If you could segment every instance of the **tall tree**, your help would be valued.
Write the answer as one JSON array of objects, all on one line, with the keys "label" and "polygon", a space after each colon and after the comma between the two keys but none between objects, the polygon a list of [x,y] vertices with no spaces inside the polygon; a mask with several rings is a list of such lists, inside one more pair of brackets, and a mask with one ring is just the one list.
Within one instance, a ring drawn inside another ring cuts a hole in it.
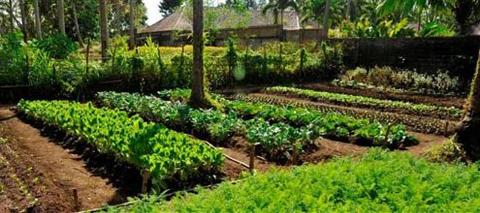
[{"label": "tall tree", "polygon": [[475,161],[480,160],[480,134],[478,134],[480,127],[480,51],[477,63],[476,71],[473,79],[471,85],[470,93],[467,101],[466,110],[465,114],[460,126],[457,131],[456,135],[454,137],[454,141],[462,145],[468,157]]},{"label": "tall tree", "polygon": [[160,2],[159,7],[160,13],[164,15],[165,16],[167,16],[175,12],[177,8],[181,6],[183,4],[184,0],[164,0]]},{"label": "tall tree", "polygon": [[75,31],[79,42],[82,47],[84,46],[84,44],[82,36],[80,31],[80,27],[79,27],[77,11],[76,7],[76,3],[74,0],[72,1],[71,2],[73,16],[73,20],[75,27]]},{"label": "tall tree", "polygon": [[280,24],[283,25],[284,23],[284,11],[287,9],[291,8],[297,11],[298,11],[298,6],[295,0],[270,0],[268,4],[263,8],[262,13],[265,14],[269,11],[272,11],[274,15],[275,20],[275,24],[278,24],[278,12],[280,15]]},{"label": "tall tree", "polygon": [[324,31],[324,37],[327,38],[328,38],[328,34],[330,26],[329,25],[330,6],[330,0],[325,0],[324,12],[323,23],[324,24],[322,24],[324,28],[323,33]]},{"label": "tall tree", "polygon": [[211,101],[207,95],[205,85],[205,81],[203,59],[203,50],[204,46],[203,33],[203,0],[193,0],[193,56],[192,79],[192,87],[191,91],[190,104],[194,107],[204,108],[211,107],[212,105]]},{"label": "tall tree", "polygon": [[34,4],[35,22],[35,30],[37,39],[42,39],[42,30],[40,12],[39,4],[39,0],[34,0]]},{"label": "tall tree", "polygon": [[102,60],[103,62],[107,61],[108,57],[107,55],[108,41],[109,37],[108,33],[107,18],[106,4],[106,0],[99,0],[100,20],[101,40],[101,52]]},{"label": "tall tree", "polygon": [[65,25],[65,13],[64,0],[57,0],[57,6],[56,4],[57,9],[57,13],[58,25],[60,33],[65,34],[66,34]]},{"label": "tall tree", "polygon": [[130,23],[129,22],[130,30],[130,40],[129,45],[130,49],[134,49],[136,45],[135,36],[135,12],[136,8],[135,4],[135,0],[129,0],[130,2],[130,13],[129,17]]},{"label": "tall tree", "polygon": [[27,16],[28,18],[27,9],[27,4],[25,0],[21,0],[19,1],[20,9],[20,14],[22,22],[21,28],[24,36],[24,40],[27,41],[29,40],[29,30]]}]

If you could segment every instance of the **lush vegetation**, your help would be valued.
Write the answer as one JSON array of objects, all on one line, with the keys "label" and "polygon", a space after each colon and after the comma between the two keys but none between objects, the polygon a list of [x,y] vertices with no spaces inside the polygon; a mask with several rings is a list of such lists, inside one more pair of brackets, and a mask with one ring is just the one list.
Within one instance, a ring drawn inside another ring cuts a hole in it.
[{"label": "lush vegetation", "polygon": [[371,108],[393,110],[400,110],[413,114],[430,115],[428,116],[435,115],[441,117],[448,117],[459,118],[463,115],[463,110],[457,108],[451,107],[450,108],[424,104],[417,104],[408,102],[379,99],[361,96],[341,94],[342,93],[334,93],[288,87],[271,87],[266,89],[267,92],[280,93],[297,96],[310,99],[317,101],[322,101],[351,106],[367,107]]},{"label": "lush vegetation", "polygon": [[[359,144],[372,145],[382,145],[394,148],[401,146],[407,146],[418,143],[415,138],[407,134],[405,127],[402,125],[384,125],[378,122],[365,119],[357,119],[336,113],[324,113],[310,109],[294,107],[288,105],[284,106],[280,106],[263,103],[255,103],[236,100],[228,100],[222,99],[221,102],[227,112],[233,112],[246,119],[251,118],[260,118],[275,123],[279,122],[289,124],[295,127],[307,127],[312,131],[317,134],[324,137],[345,141],[353,141]],[[165,99],[185,101],[188,100],[189,90],[171,90],[159,92],[158,96]],[[387,140],[386,138],[387,130],[390,130]]]},{"label": "lush vegetation", "polygon": [[157,124],[145,122],[138,116],[129,117],[124,111],[95,108],[90,103],[86,104],[64,101],[22,101],[18,104],[19,111],[31,119],[38,120],[46,125],[60,129],[70,135],[80,138],[95,147],[99,152],[112,155],[122,161],[133,165],[140,169],[146,169],[151,173],[153,184],[159,189],[165,188],[165,181],[171,180],[184,181],[200,175],[204,172],[215,172],[223,165],[223,157],[221,151],[213,149],[201,141],[184,134],[175,132]]},{"label": "lush vegetation", "polygon": [[395,92],[403,92],[403,91],[421,94],[440,95],[451,95],[460,94],[464,91],[465,83],[460,81],[458,77],[451,76],[448,72],[440,71],[434,74],[424,74],[416,72],[417,71],[396,69],[389,67],[375,67],[368,70],[363,68],[359,68],[348,71],[340,76],[339,79],[334,80],[333,83],[340,86],[358,88],[372,88],[386,89]]},{"label": "lush vegetation", "polygon": [[406,153],[382,151],[378,149],[373,149],[360,158],[341,158],[323,164],[298,167],[290,170],[275,170],[267,173],[248,177],[234,184],[226,182],[211,190],[201,189],[195,194],[180,194],[170,201],[158,201],[156,196],[149,197],[125,208],[111,208],[109,212],[235,212],[240,210],[244,211],[275,212],[283,211],[296,212],[330,212],[334,211],[345,212],[413,212],[444,211],[473,212],[480,207],[479,168],[476,164],[467,166],[463,165],[439,164],[416,158]]},{"label": "lush vegetation", "polygon": [[[156,91],[163,88],[189,87],[192,64],[192,47],[160,47],[154,44],[150,39],[145,46],[139,47],[135,50],[128,50],[127,37],[119,37],[113,40],[110,52],[110,60],[102,64],[97,61],[90,60],[88,65],[84,54],[74,50],[76,45],[65,36],[57,36],[28,44],[24,43],[21,34],[17,33],[0,36],[0,86],[9,85],[28,85],[38,88],[57,88],[63,94],[68,95],[88,92],[88,87],[103,81],[114,80],[122,80],[122,86],[134,91]],[[299,45],[288,43],[278,43],[268,44],[255,50],[251,49],[240,49],[232,43],[227,48],[219,47],[206,47],[204,59],[206,75],[211,88],[227,87],[236,84],[265,83],[276,83],[316,79],[333,80],[342,67],[342,51],[340,46],[330,46],[323,44],[317,47],[313,44],[306,45],[303,49]],[[63,45],[51,45],[57,41]],[[51,58],[64,58],[55,61]]]},{"label": "lush vegetation", "polygon": [[274,160],[280,160],[285,159],[285,152],[292,152],[294,148],[298,149],[302,151],[303,147],[310,144],[318,135],[315,135],[306,128],[295,128],[283,123],[279,123],[271,124],[267,121],[260,119],[242,120],[241,117],[234,112],[225,113],[215,110],[211,110],[195,109],[183,103],[166,101],[155,97],[136,94],[108,92],[102,92],[97,95],[98,102],[102,105],[127,111],[132,114],[140,114],[143,118],[160,123],[182,132],[191,133],[199,137],[204,138],[218,145],[227,146],[233,145],[231,140],[234,135],[245,137],[249,143],[258,145],[257,151],[268,158]]},{"label": "lush vegetation", "polygon": [[[446,133],[446,127],[452,128],[453,121],[426,116],[420,116],[390,112],[385,112],[373,110],[364,110],[357,108],[347,108],[342,106],[331,104],[326,104],[300,101],[293,99],[284,98],[280,96],[265,94],[243,95],[239,94],[235,95],[235,99],[251,102],[260,103],[266,103],[276,105],[311,109],[314,111],[326,114],[332,113],[336,114],[340,114],[359,119],[367,119],[372,121],[376,121],[387,124],[401,124],[407,126],[410,130],[424,133],[442,135]],[[445,123],[449,122],[448,125]]]}]

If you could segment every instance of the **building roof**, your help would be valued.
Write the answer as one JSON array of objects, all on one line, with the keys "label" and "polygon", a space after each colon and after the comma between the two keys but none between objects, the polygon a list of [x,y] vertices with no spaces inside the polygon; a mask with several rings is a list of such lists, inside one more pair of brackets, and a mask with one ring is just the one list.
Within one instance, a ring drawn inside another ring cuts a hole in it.
[{"label": "building roof", "polygon": [[[236,28],[239,26],[239,22],[245,22],[243,26],[252,27],[274,25],[274,17],[272,13],[263,14],[262,12],[258,10],[253,11],[247,11],[246,14],[236,14],[232,11],[228,12],[224,11],[215,18],[213,25],[219,29],[225,29]],[[146,33],[170,31],[192,31],[192,21],[188,18],[183,9],[181,9],[140,31],[142,33]],[[291,30],[296,29],[300,29],[300,18],[296,11],[289,10],[284,12],[283,18],[284,24],[284,29]],[[280,16],[278,22],[282,21]]]}]

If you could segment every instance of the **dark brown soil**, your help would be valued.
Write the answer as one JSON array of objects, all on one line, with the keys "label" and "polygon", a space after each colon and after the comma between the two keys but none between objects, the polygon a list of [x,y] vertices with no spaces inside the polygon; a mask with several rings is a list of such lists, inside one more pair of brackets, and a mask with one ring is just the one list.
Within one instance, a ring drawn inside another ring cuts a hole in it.
[{"label": "dark brown soil", "polygon": [[[82,210],[100,207],[107,204],[113,204],[125,201],[125,197],[106,179],[96,175],[90,171],[81,156],[54,143],[48,138],[42,136],[39,130],[23,122],[15,117],[11,118],[14,114],[13,112],[5,108],[0,108],[0,119],[5,118],[10,118],[10,119],[0,122],[0,126],[3,128],[2,134],[10,138],[9,147],[16,151],[18,158],[28,160],[27,162],[18,161],[10,162],[16,165],[12,168],[20,168],[25,166],[39,172],[37,172],[45,184],[34,184],[35,188],[39,186],[40,190],[32,189],[44,193],[32,194],[33,199],[40,199],[36,205],[40,212],[50,212],[48,208],[58,208],[58,212],[70,212],[74,209],[72,189],[77,189],[80,208]],[[18,194],[10,196],[15,197],[24,197],[21,199],[26,199],[29,197]],[[29,182],[28,176],[21,182]],[[3,202],[0,208],[10,208],[9,206],[3,207]],[[26,207],[21,205],[19,208]]]},{"label": "dark brown soil", "polygon": [[368,97],[372,97],[376,98],[393,100],[406,101],[416,103],[421,103],[441,106],[462,108],[465,103],[465,97],[436,97],[405,93],[394,93],[380,90],[376,89],[372,89],[348,88],[332,85],[328,83],[311,83],[309,84],[305,84],[297,85],[301,88],[330,92],[342,93],[346,94],[355,95],[360,95]]}]

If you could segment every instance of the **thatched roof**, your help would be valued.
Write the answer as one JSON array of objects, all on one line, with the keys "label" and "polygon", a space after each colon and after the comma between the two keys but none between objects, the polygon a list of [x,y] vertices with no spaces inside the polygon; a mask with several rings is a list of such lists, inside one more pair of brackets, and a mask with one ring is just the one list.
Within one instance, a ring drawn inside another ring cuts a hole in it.
[{"label": "thatched roof", "polygon": [[[225,12],[215,18],[214,25],[217,29],[238,28],[238,22],[245,22],[246,27],[252,27],[274,25],[274,18],[273,14],[269,13],[264,15],[261,11],[255,10],[257,11],[249,11],[245,14],[236,14],[233,12]],[[148,27],[142,30],[141,33],[147,33],[169,31],[177,30],[178,31],[192,31],[192,21],[184,14],[183,10],[179,10],[174,13],[168,16]],[[291,30],[296,29],[300,29],[300,18],[296,11],[285,11],[283,16],[284,24],[284,29]],[[278,20],[280,23],[281,19],[279,16]],[[245,19],[243,20],[237,20],[239,19]]]}]

